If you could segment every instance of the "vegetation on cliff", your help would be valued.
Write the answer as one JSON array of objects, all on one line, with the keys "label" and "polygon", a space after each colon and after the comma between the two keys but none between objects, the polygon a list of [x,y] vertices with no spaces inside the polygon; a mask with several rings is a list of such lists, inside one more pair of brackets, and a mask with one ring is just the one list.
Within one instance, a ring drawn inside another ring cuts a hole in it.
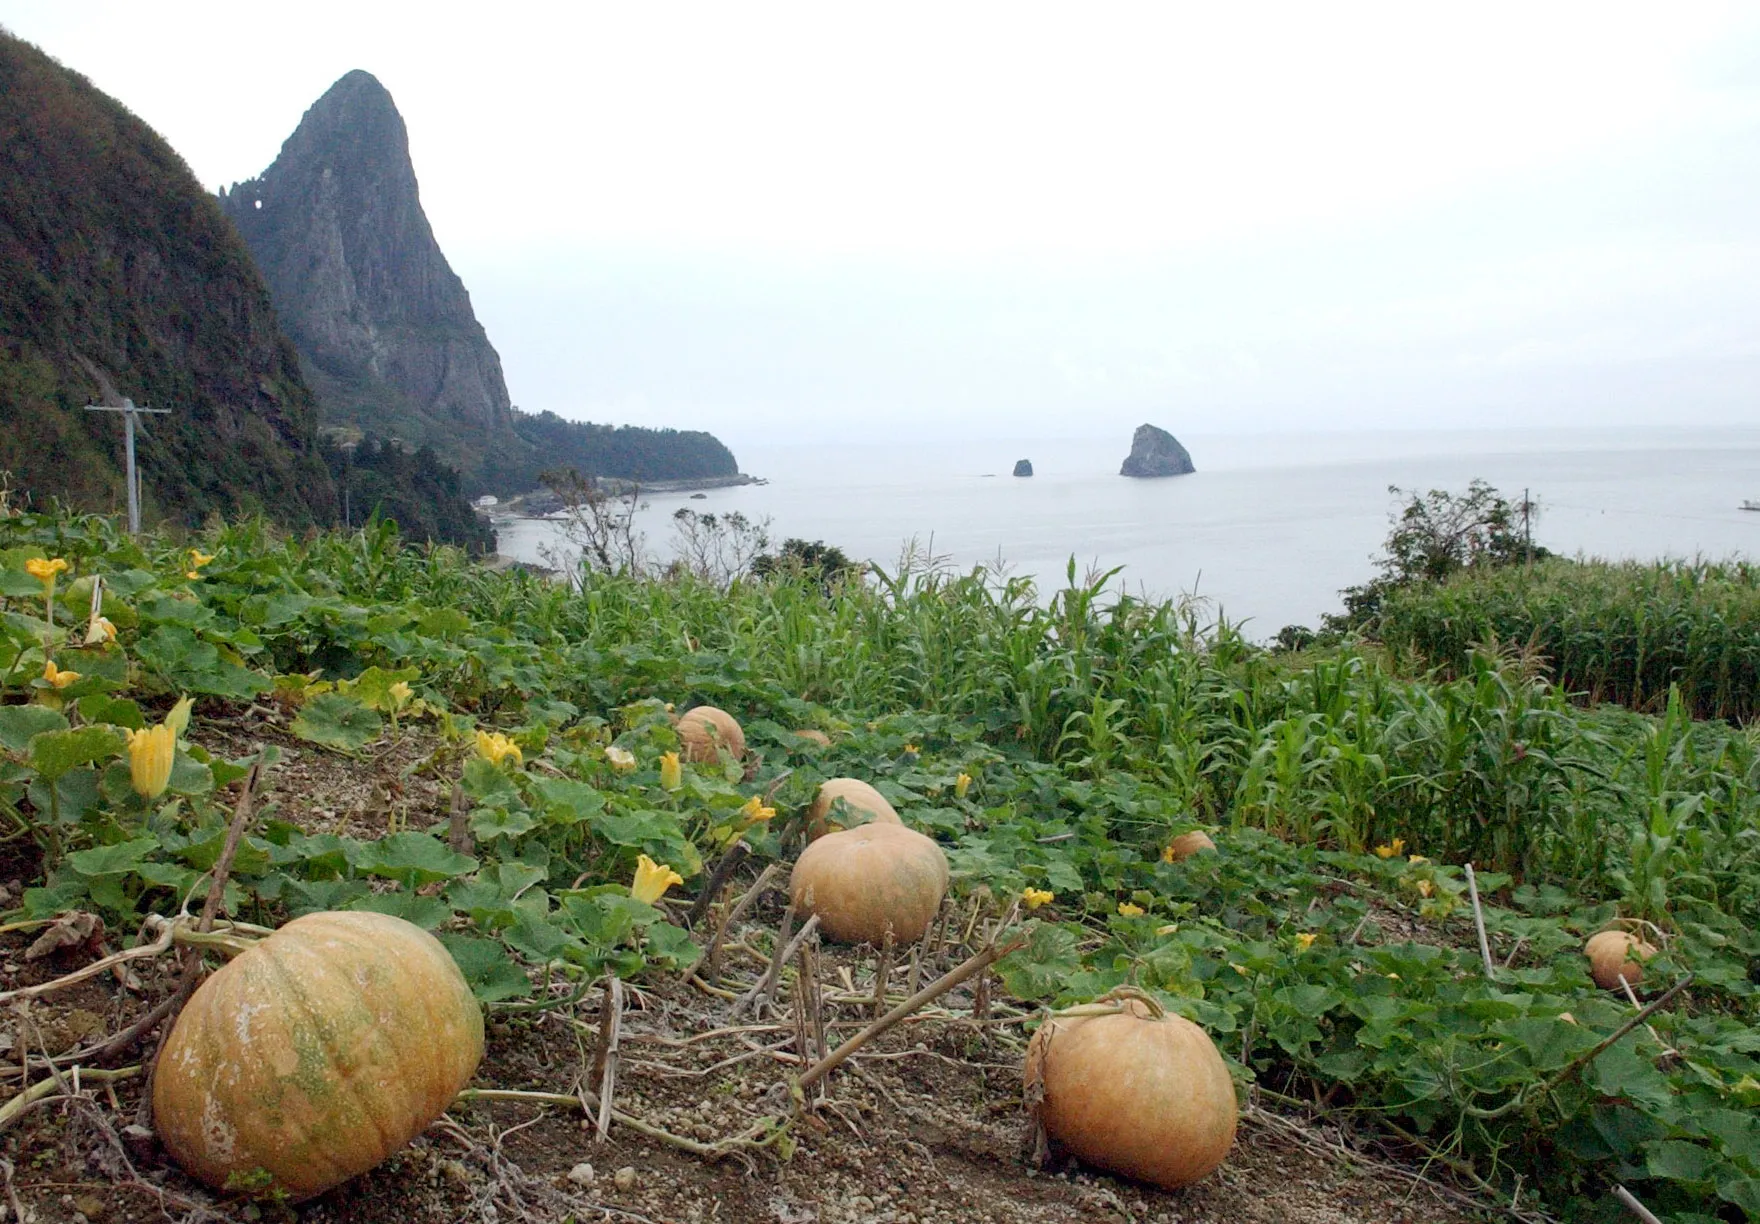
[{"label": "vegetation on cliff", "polygon": [[0,31],[0,407],[8,426],[0,435],[0,465],[39,503],[58,496],[84,508],[111,510],[123,504],[122,431],[115,415],[83,412],[84,406],[120,397],[172,412],[151,418],[138,441],[145,512],[195,523],[211,513],[259,511],[291,523],[331,523],[337,511],[334,485],[317,452],[317,411],[248,253],[209,195],[168,145],[126,109],[30,45]]}]

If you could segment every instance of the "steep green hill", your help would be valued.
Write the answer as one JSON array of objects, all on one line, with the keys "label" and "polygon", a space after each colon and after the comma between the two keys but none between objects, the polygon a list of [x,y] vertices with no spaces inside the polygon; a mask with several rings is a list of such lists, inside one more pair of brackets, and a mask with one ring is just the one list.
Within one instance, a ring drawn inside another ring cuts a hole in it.
[{"label": "steep green hill", "polygon": [[170,146],[125,108],[35,48],[0,30],[0,420],[0,468],[11,471],[15,487],[41,502],[54,495],[86,509],[112,511],[123,505],[122,432],[116,415],[84,412],[84,405],[125,397],[172,412],[153,419],[139,439],[145,514],[194,522],[215,511],[261,510],[286,523],[333,522],[337,517],[336,488],[317,450],[317,409],[247,250],[214,201]]}]

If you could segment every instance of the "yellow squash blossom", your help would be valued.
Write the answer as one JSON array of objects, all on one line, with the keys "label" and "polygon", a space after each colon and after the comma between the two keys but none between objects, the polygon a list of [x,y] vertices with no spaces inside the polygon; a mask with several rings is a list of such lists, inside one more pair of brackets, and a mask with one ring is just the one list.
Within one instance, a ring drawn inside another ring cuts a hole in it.
[{"label": "yellow squash blossom", "polygon": [[1131,917],[1140,916],[1146,912],[1142,907],[1130,902],[1120,902],[1116,910],[1120,916]]},{"label": "yellow squash blossom", "polygon": [[1309,949],[1317,939],[1316,933],[1303,932],[1299,933],[1295,936],[1296,941],[1300,950],[1305,951]]},{"label": "yellow squash blossom", "polygon": [[63,557],[51,559],[33,558],[25,560],[25,568],[28,573],[39,580],[47,588],[52,589],[57,575],[67,571],[71,566]]},{"label": "yellow squash blossom", "polygon": [[973,780],[969,774],[962,772],[956,778],[954,789],[955,797],[963,799],[966,795]]},{"label": "yellow squash blossom", "polygon": [[759,822],[771,820],[776,814],[776,809],[764,805],[759,796],[751,796],[742,807],[741,812],[748,822]]},{"label": "yellow squash blossom", "polygon": [[636,765],[636,759],[632,752],[614,745],[605,748],[605,758],[614,768],[620,771],[626,771],[634,769]]},{"label": "yellow squash blossom", "polygon": [[190,697],[181,698],[161,723],[144,729],[129,731],[127,748],[130,764],[131,784],[136,793],[149,800],[157,798],[166,789],[175,759],[177,741],[187,726],[193,701]]},{"label": "yellow squash blossom", "polygon": [[402,709],[413,699],[413,690],[407,681],[399,681],[389,686],[388,693],[394,709]]},{"label": "yellow squash blossom", "polygon": [[1420,895],[1426,898],[1432,897],[1434,890],[1434,884],[1429,880],[1418,880],[1415,886]]},{"label": "yellow squash blossom", "polygon": [[192,548],[189,552],[189,563],[192,569],[198,570],[215,560],[215,554],[203,554],[200,550]]},{"label": "yellow squash blossom", "polygon": [[1408,861],[1410,865],[1416,865],[1426,863],[1429,861],[1426,856],[1414,854],[1409,856]]},{"label": "yellow squash blossom", "polygon": [[509,757],[517,764],[523,764],[523,755],[520,749],[510,738],[503,734],[480,729],[476,731],[476,749],[479,756],[497,766],[501,766]]},{"label": "yellow squash blossom", "polygon": [[682,877],[668,866],[657,864],[646,854],[640,856],[631,888],[631,897],[651,905],[657,903],[672,885],[683,883]]},{"label": "yellow squash blossom", "polygon": [[679,789],[682,785],[682,769],[678,753],[674,751],[662,754],[659,770],[660,781],[663,788],[670,791]]},{"label": "yellow squash blossom", "polygon": [[82,674],[71,670],[63,670],[57,667],[53,660],[49,660],[45,664],[43,679],[57,689],[64,688],[80,679]]},{"label": "yellow squash blossom", "polygon": [[116,639],[117,631],[113,623],[101,615],[93,615],[90,620],[83,644],[89,646],[112,642]]},{"label": "yellow squash blossom", "polygon": [[1402,838],[1395,837],[1390,844],[1375,847],[1374,854],[1383,859],[1390,859],[1404,852],[1405,843]]},{"label": "yellow squash blossom", "polygon": [[920,746],[913,743],[908,743],[904,745],[902,750],[904,754],[913,756],[919,754],[920,750]]},{"label": "yellow squash blossom", "polygon": [[1021,895],[1022,902],[1028,910],[1034,910],[1053,901],[1055,894],[1051,891],[1028,887],[1024,889]]}]

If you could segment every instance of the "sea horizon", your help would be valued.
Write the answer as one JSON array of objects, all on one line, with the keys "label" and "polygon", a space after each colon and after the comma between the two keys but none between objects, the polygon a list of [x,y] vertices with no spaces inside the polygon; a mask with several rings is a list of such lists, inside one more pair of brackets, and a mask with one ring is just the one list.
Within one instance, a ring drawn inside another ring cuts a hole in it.
[{"label": "sea horizon", "polygon": [[[1716,427],[1495,430],[1347,430],[1273,434],[1174,432],[1192,453],[1195,474],[1139,481],[1116,474],[1129,448],[1129,437],[915,438],[886,442],[744,444],[737,453],[742,471],[766,483],[644,496],[636,521],[652,555],[669,557],[670,516],[682,508],[770,521],[772,539],[821,540],[891,571],[911,542],[962,572],[978,565],[1033,578],[1043,599],[1064,584],[1071,557],[1079,576],[1118,568],[1111,588],[1151,598],[1190,597],[1205,601],[1206,619],[1224,616],[1258,641],[1341,609],[1340,589],[1369,579],[1398,499],[1387,489],[1462,491],[1473,478],[1487,480],[1512,502],[1527,494],[1538,504],[1534,541],[1561,554],[1627,559],[1754,557],[1760,545],[1760,514],[1740,510],[1744,499],[1760,498],[1760,428]],[[518,519],[500,526],[502,554],[539,563],[557,543],[554,524]],[[1032,478],[1010,475],[1019,458],[1033,462]]]}]

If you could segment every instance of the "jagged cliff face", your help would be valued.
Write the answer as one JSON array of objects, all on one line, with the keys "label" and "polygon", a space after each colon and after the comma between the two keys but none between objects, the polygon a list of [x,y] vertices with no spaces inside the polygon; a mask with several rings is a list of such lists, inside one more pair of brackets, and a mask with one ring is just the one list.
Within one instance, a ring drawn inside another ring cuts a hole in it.
[{"label": "jagged cliff face", "polygon": [[38,501],[60,496],[81,509],[111,512],[125,504],[121,423],[115,414],[84,412],[84,406],[128,399],[172,413],[148,419],[139,441],[145,514],[197,522],[210,513],[258,509],[287,522],[330,522],[336,518],[335,487],[316,450],[316,408],[249,254],[208,194],[169,145],[125,108],[29,44],[0,31],[0,424],[0,467]]},{"label": "jagged cliff face", "polygon": [[221,204],[241,232],[269,285],[284,325],[300,352],[329,424],[353,424],[412,442],[428,442],[467,471],[476,469],[471,453],[512,441],[511,409],[500,360],[472,309],[468,293],[438,247],[420,202],[403,121],[384,86],[364,71],[345,75],[308,111],[272,166],[258,178],[222,193]]}]

